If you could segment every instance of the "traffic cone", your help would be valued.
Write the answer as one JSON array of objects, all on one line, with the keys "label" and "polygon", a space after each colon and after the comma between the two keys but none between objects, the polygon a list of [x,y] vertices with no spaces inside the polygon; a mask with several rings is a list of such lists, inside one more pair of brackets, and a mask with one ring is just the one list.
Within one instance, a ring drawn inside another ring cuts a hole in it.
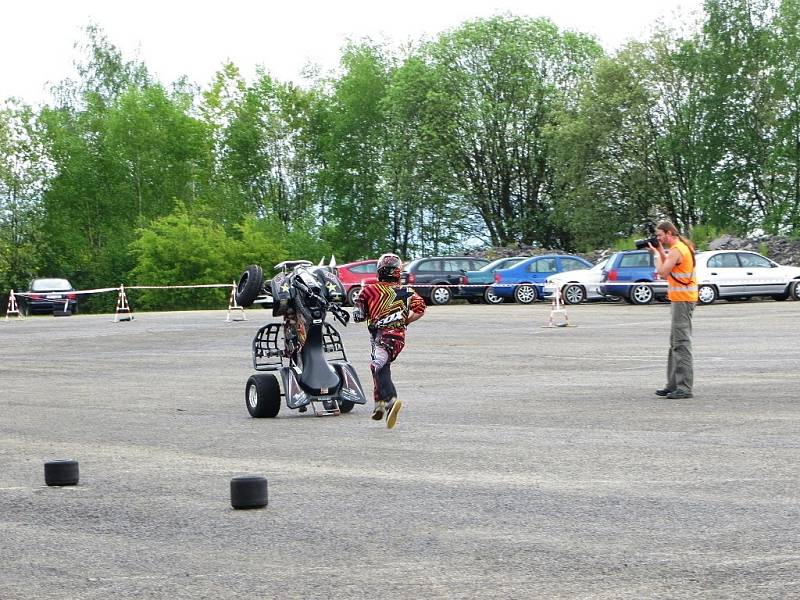
[{"label": "traffic cone", "polygon": [[[248,321],[244,312],[244,308],[239,305],[236,300],[236,296],[237,286],[234,280],[232,287],[227,311],[226,322],[239,321]],[[239,311],[239,318],[235,317],[231,318],[231,311]]]},{"label": "traffic cone", "polygon": [[134,318],[130,308],[123,284],[121,284],[119,290],[118,298],[114,318],[114,322],[123,321],[130,321]]},{"label": "traffic cone", "polygon": [[15,297],[15,293],[13,289],[10,290],[9,298],[5,320],[8,321],[11,315],[17,315],[18,319],[25,319],[19,310]]}]

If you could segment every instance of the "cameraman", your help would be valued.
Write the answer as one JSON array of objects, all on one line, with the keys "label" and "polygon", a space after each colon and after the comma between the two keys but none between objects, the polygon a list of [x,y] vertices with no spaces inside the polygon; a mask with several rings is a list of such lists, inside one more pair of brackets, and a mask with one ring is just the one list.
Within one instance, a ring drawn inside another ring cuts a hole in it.
[{"label": "cameraman", "polygon": [[[694,308],[698,299],[698,288],[695,267],[694,246],[680,235],[675,225],[669,221],[661,221],[656,228],[657,245],[647,244],[650,251],[657,255],[657,273],[668,282],[668,297],[671,302],[671,330],[667,369],[667,383],[665,388],[656,390],[656,394],[671,399],[683,399],[692,397],[693,377],[693,361],[691,347],[692,319]],[[664,245],[670,248],[665,253]]]}]

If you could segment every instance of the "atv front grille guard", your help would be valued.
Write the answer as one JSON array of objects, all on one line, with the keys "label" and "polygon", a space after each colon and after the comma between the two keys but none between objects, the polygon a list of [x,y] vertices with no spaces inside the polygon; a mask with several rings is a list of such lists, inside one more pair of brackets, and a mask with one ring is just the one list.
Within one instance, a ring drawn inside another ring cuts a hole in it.
[{"label": "atv front grille guard", "polygon": [[[290,366],[291,362],[284,336],[284,324],[275,322],[267,324],[258,330],[253,340],[252,348],[254,369],[258,371],[275,371],[285,366]],[[338,356],[333,356],[328,360],[339,360],[347,362],[347,358],[339,332],[330,323],[324,322],[322,336],[324,352],[328,354],[338,354]]]}]

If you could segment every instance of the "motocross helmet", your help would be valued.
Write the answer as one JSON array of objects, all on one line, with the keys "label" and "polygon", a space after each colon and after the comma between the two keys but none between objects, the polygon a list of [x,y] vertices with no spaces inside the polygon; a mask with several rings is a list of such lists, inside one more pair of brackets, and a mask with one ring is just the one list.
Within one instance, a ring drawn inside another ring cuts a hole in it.
[{"label": "motocross helmet", "polygon": [[377,262],[377,273],[379,281],[398,282],[400,279],[400,275],[402,266],[402,262],[398,255],[387,253],[380,256]]}]

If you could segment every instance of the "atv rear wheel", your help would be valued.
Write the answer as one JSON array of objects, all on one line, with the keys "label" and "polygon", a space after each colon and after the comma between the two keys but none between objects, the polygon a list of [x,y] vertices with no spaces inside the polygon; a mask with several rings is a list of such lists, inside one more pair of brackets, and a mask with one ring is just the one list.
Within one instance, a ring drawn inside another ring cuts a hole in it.
[{"label": "atv rear wheel", "polygon": [[272,374],[259,373],[251,376],[247,381],[245,398],[247,410],[252,417],[257,418],[272,418],[276,416],[280,409],[280,404],[281,396],[280,387],[276,376]]}]

